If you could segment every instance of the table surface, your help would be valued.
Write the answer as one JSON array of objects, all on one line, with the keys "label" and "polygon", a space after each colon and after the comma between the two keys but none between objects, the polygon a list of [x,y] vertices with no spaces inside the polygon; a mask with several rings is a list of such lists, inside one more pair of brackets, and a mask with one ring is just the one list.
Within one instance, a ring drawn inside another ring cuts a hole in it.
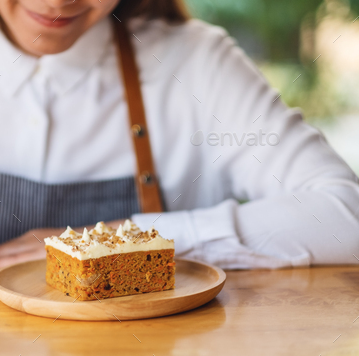
[{"label": "table surface", "polygon": [[87,355],[142,355],[156,356],[179,355],[212,355],[281,356],[314,355],[319,356],[346,355],[359,355],[359,267],[317,267],[310,268],[269,271],[227,271],[227,281],[222,291],[214,300],[199,308],[185,313],[154,319],[131,321],[95,322],[56,320],[28,315],[8,307],[0,302],[0,335],[1,355]]}]

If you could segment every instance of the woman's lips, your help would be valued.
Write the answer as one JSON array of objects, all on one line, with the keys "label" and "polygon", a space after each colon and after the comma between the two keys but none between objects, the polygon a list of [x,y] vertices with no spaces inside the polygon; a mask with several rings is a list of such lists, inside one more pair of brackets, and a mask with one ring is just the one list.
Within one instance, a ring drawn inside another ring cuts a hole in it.
[{"label": "woman's lips", "polygon": [[61,14],[60,14],[55,17],[51,17],[43,15],[27,10],[26,11],[29,16],[35,20],[39,23],[48,27],[60,27],[65,26],[73,22],[78,16],[68,17],[62,17]]}]

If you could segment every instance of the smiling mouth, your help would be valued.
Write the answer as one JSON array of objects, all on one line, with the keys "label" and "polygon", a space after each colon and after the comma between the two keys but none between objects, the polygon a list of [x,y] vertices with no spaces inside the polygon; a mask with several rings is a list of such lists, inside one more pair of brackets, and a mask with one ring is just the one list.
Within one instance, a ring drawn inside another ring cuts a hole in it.
[{"label": "smiling mouth", "polygon": [[80,16],[79,15],[71,17],[64,17],[59,14],[57,16],[53,17],[48,16],[39,14],[26,9],[27,14],[33,19],[39,23],[45,26],[50,27],[62,27],[67,25],[71,23],[76,19]]}]

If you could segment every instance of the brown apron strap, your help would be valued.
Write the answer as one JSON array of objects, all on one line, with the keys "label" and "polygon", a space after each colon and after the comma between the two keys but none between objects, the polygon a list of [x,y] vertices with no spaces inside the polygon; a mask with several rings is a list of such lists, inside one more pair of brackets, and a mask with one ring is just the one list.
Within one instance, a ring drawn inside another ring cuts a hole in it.
[{"label": "brown apron strap", "polygon": [[136,183],[141,211],[142,213],[157,212],[162,212],[163,209],[159,186],[153,162],[149,137],[149,132],[147,128],[145,113],[135,56],[130,37],[125,25],[117,20],[114,20],[114,33],[117,46],[117,51],[119,68],[124,82],[126,96],[128,107],[129,117],[137,163]]}]

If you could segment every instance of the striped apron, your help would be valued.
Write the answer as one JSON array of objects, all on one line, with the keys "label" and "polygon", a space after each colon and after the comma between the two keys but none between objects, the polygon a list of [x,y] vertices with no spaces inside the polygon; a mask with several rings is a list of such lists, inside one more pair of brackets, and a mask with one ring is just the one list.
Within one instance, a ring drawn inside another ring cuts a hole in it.
[{"label": "striped apron", "polygon": [[20,235],[31,229],[49,227],[65,227],[69,225],[73,227],[91,225],[99,221],[108,221],[128,218],[133,214],[139,212],[139,207],[134,177],[128,177],[111,180],[69,183],[63,184],[48,184],[33,181],[23,178],[0,173],[0,244]]}]

